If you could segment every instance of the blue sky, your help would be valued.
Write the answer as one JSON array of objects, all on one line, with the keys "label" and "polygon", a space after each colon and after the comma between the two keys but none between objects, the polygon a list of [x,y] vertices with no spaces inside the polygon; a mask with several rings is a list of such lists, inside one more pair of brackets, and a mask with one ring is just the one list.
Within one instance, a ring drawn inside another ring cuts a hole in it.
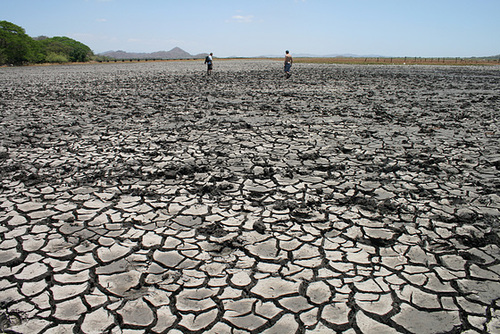
[{"label": "blue sky", "polygon": [[275,55],[282,55],[287,48],[294,54],[310,54],[321,55],[342,54],[431,57],[454,57],[487,56],[500,54],[500,0],[278,0],[45,0],[1,0],[0,20],[6,20],[24,28],[29,36],[67,36],[86,44],[96,53],[112,50],[123,50],[131,52],[152,52],[179,47],[192,54],[212,51],[216,57]]}]

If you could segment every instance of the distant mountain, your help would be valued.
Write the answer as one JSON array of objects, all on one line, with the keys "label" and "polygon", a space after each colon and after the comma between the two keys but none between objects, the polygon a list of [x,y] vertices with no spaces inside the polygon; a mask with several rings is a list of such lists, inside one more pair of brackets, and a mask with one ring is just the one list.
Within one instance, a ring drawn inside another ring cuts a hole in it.
[{"label": "distant mountain", "polygon": [[[301,58],[334,58],[338,57],[343,58],[382,58],[385,56],[377,55],[367,55],[345,54],[338,54],[320,55],[301,53],[296,53],[298,54],[293,54],[294,57]],[[262,56],[257,57],[259,58],[277,58],[285,56],[283,55],[266,55]]]},{"label": "distant mountain", "polygon": [[487,59],[500,59],[500,54],[498,55],[486,57],[483,58]]},{"label": "distant mountain", "polygon": [[207,54],[202,54],[192,55],[178,47],[176,47],[168,51],[160,51],[149,53],[136,53],[128,52],[120,50],[116,51],[109,51],[99,54],[99,55],[117,59],[200,59],[204,58]]}]

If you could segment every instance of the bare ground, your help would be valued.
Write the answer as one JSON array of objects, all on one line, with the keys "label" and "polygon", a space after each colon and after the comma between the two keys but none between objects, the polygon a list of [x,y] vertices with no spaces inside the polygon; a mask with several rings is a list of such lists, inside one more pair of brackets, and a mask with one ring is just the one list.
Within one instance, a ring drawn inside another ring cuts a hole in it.
[{"label": "bare ground", "polygon": [[292,79],[283,78],[280,61],[217,61],[213,76],[206,78],[202,62],[183,62],[83,65],[0,69],[0,278],[0,331],[19,333],[232,332],[363,333],[384,332],[421,333],[500,332],[499,116],[500,67],[384,66],[295,64]]}]

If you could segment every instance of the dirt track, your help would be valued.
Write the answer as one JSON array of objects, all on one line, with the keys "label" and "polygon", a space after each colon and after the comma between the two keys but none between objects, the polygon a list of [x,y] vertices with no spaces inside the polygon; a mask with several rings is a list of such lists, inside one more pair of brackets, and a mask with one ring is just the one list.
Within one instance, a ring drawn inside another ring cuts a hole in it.
[{"label": "dirt track", "polygon": [[292,79],[284,80],[280,61],[216,61],[213,76],[207,79],[202,62],[180,62],[0,68],[0,332],[19,333],[251,333],[491,333],[500,332],[500,140],[499,118],[500,67],[378,66],[295,64]]}]

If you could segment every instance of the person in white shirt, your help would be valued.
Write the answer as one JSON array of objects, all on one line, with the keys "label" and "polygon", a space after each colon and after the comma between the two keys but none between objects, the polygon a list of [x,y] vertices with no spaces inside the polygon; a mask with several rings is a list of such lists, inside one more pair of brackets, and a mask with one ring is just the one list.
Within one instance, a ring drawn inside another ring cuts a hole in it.
[{"label": "person in white shirt", "polygon": [[205,58],[205,62],[203,63],[207,64],[207,75],[210,75],[212,71],[213,65],[213,53],[209,53],[211,54],[209,55]]}]

